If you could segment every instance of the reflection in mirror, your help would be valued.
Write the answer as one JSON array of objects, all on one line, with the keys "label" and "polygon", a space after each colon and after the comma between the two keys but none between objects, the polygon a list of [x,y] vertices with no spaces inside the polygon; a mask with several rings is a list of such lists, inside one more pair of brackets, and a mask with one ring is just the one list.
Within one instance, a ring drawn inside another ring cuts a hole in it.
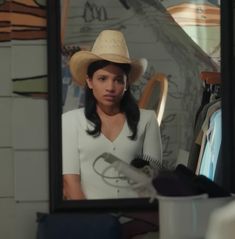
[{"label": "reflection in mirror", "polygon": [[[210,119],[214,119],[212,123],[221,125],[220,81],[207,80],[214,78],[212,72],[217,72],[217,79],[220,75],[220,1],[215,0],[189,1],[174,0],[148,1],[139,0],[119,1],[86,1],[66,0],[61,2],[61,21],[62,77],[62,109],[64,113],[84,106],[84,87],[79,86],[71,75],[68,64],[71,57],[75,52],[83,50],[90,50],[98,34],[105,29],[119,30],[124,34],[129,50],[130,56],[137,59],[143,57],[148,60],[148,66],[143,76],[129,87],[136,101],[140,100],[147,84],[154,74],[160,73],[167,77],[168,90],[160,129],[163,153],[163,167],[171,169],[180,163],[186,165],[195,172],[203,174],[215,180],[216,160],[214,165],[211,164],[209,152],[207,150],[206,138],[210,124]],[[143,107],[155,110],[157,103],[151,102]],[[211,132],[220,139],[215,142],[219,150],[222,137],[215,132]],[[209,117],[205,109],[212,105]],[[219,158],[220,151],[216,151],[216,159]],[[81,172],[82,175],[89,172]],[[205,79],[205,72],[208,73]]]},{"label": "reflection in mirror", "polygon": [[162,165],[162,154],[160,130],[157,121],[156,113],[150,110],[140,109],[130,90],[131,85],[141,77],[147,66],[147,61],[144,59],[132,60],[129,56],[125,39],[121,31],[113,30],[102,30],[96,39],[91,51],[80,50],[72,55],[69,65],[72,77],[75,82],[84,87],[85,94],[84,107],[63,113],[62,120],[62,128],[64,196],[68,199],[97,199],[154,197],[150,195],[155,192],[151,184],[151,180],[157,173],[157,169]]}]

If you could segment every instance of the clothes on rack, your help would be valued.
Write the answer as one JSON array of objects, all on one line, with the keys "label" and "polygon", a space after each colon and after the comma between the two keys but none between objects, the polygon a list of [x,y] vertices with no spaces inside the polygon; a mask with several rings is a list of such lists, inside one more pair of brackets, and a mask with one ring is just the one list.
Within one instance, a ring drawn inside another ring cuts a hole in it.
[{"label": "clothes on rack", "polygon": [[[203,175],[216,182],[220,185],[219,178],[217,174],[218,169],[217,164],[221,164],[221,146],[222,132],[221,109],[221,87],[217,80],[215,84],[211,80],[209,85],[205,79],[204,84],[204,93],[202,97],[202,101],[201,105],[198,110],[195,118],[194,137],[189,156],[188,166],[195,174],[199,175]],[[205,102],[205,95],[207,96]],[[214,72],[213,75],[214,78]]]},{"label": "clothes on rack", "polygon": [[[188,166],[193,172],[195,172],[197,168],[198,159],[200,154],[201,148],[203,144],[202,139],[203,141],[203,135],[207,128],[206,126],[208,125],[208,121],[210,118],[208,113],[207,115],[207,113],[211,106],[212,107],[211,110],[214,107],[215,110],[221,107],[221,101],[222,100],[218,99],[213,102],[210,102],[204,105],[198,115],[198,118],[197,118],[194,130],[193,143],[192,143],[189,155]],[[204,126],[204,132],[203,129],[203,124]]]},{"label": "clothes on rack", "polygon": [[196,173],[201,174],[206,176],[212,180],[214,180],[215,172],[216,167],[218,159],[220,147],[221,147],[221,140],[222,136],[221,135],[222,131],[221,126],[221,109],[220,109],[212,113],[210,118],[210,122],[208,126],[208,129],[205,131],[204,136],[206,142],[204,146],[204,150],[200,150],[202,151],[202,155],[201,159],[198,160],[197,169]]}]

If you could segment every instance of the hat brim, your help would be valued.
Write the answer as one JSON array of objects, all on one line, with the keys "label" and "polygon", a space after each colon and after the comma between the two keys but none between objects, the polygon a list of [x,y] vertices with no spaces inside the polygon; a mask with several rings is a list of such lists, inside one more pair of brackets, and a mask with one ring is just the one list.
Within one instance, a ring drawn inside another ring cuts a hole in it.
[{"label": "hat brim", "polygon": [[130,84],[134,82],[140,78],[144,73],[147,67],[147,60],[143,58],[135,60],[130,60],[121,56],[116,55],[112,54],[97,55],[89,51],[80,51],[74,54],[73,54],[71,58],[69,63],[70,71],[74,81],[81,86],[84,86],[86,81],[87,75],[87,69],[90,64],[96,61],[101,60],[105,60],[110,61],[116,63],[126,63],[131,65],[131,70],[128,76],[129,81],[129,85]]}]

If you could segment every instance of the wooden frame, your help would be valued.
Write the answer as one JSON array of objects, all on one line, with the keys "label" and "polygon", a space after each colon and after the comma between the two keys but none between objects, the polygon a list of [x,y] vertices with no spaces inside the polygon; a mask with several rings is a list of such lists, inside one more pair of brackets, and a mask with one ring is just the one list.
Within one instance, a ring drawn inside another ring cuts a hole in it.
[{"label": "wooden frame", "polygon": [[143,93],[142,93],[138,102],[139,107],[142,108],[146,108],[146,104],[147,106],[149,102],[152,94],[153,94],[154,90],[154,87],[159,87],[159,94],[156,98],[156,106],[155,110],[157,117],[158,124],[161,125],[161,123],[163,116],[166,103],[167,96],[168,90],[168,81],[166,75],[162,73],[156,73],[149,79],[145,87],[144,88]]},{"label": "wooden frame", "polygon": [[[49,163],[50,185],[50,212],[72,211],[91,210],[106,210],[110,211],[121,210],[157,210],[158,205],[157,202],[149,204],[148,200],[142,199],[103,200],[71,201],[64,201],[62,198],[62,177],[61,134],[61,116],[62,112],[61,105],[61,95],[62,91],[60,82],[61,78],[61,46],[60,41],[61,37],[60,14],[60,10],[59,1],[55,0],[47,1],[48,21],[48,102],[49,124]],[[224,185],[231,191],[235,192],[235,151],[233,145],[235,141],[235,110],[232,102],[235,102],[234,81],[234,73],[232,52],[233,46],[233,23],[232,19],[233,15],[233,8],[231,0],[221,1],[221,31],[222,41],[221,50],[222,61],[221,74],[223,89],[222,114],[223,112],[223,139],[224,170],[226,173],[224,176]]]}]

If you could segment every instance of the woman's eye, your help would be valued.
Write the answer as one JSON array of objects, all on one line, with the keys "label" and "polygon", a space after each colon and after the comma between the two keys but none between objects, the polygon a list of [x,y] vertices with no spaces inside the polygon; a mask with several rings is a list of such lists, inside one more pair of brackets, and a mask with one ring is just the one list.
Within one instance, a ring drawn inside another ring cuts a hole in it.
[{"label": "woman's eye", "polygon": [[115,80],[117,81],[116,82],[119,84],[124,84],[125,83],[123,78],[119,78]]},{"label": "woman's eye", "polygon": [[102,76],[103,77],[99,77],[98,80],[103,81],[106,79],[106,78]]}]

